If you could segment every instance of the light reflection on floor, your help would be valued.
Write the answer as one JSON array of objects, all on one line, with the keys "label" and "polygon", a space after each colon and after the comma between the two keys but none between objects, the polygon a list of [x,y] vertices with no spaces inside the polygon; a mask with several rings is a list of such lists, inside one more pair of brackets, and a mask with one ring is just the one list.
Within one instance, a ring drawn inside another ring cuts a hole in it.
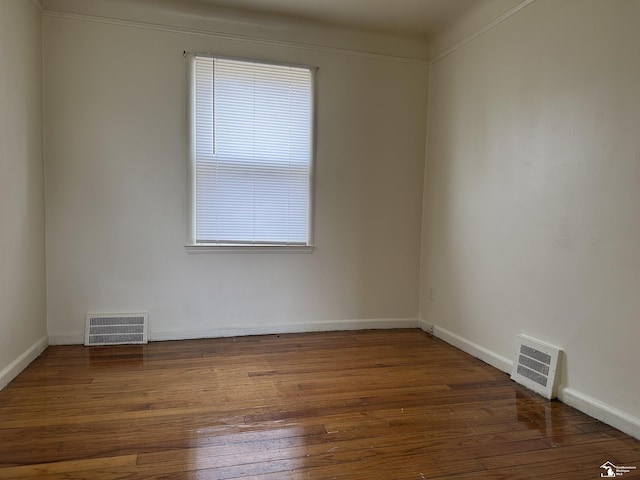
[{"label": "light reflection on floor", "polygon": [[517,420],[527,427],[527,429],[534,429],[539,431],[543,437],[550,437],[554,445],[560,442],[567,434],[564,416],[555,402],[541,403],[532,399],[531,394],[526,395],[521,392],[516,390],[515,395],[516,400]]},{"label": "light reflection on floor", "polygon": [[313,429],[301,425],[263,429],[257,426],[237,425],[218,425],[199,429],[193,433],[190,447],[174,452],[167,452],[172,464],[182,465],[187,470],[199,471],[199,479],[206,470],[215,469],[215,476],[225,476],[225,469],[232,469],[236,472],[242,471],[242,476],[248,476],[267,473],[264,467],[274,472],[289,472],[289,479],[294,471],[302,471],[307,457],[309,435],[314,433]]}]

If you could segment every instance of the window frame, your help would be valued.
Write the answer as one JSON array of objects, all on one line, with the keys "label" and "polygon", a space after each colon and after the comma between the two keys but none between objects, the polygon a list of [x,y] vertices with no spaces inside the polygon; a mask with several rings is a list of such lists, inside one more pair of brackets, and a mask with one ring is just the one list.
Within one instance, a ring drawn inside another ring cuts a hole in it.
[{"label": "window frame", "polygon": [[[314,217],[316,138],[316,127],[317,67],[245,57],[221,55],[209,52],[188,52],[182,52],[187,60],[187,123],[188,145],[187,158],[188,162],[187,177],[188,182],[187,189],[188,194],[187,209],[187,240],[185,246],[188,253],[311,253],[316,248],[313,241],[314,235]],[[310,74],[310,87],[311,91],[310,106],[310,151],[308,185],[307,240],[307,244],[267,243],[196,243],[196,153],[195,104],[196,100],[195,77],[195,57],[203,57],[228,60],[307,69]]]}]

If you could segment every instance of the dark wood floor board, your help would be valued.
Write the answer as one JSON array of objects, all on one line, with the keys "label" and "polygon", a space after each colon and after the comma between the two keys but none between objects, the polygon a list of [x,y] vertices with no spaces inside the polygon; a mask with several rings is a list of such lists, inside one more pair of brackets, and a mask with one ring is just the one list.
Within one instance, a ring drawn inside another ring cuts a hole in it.
[{"label": "dark wood floor board", "polygon": [[487,470],[527,465],[543,464],[552,461],[563,459],[569,459],[580,456],[588,455],[592,455],[595,462],[602,456],[608,455],[608,452],[614,452],[618,450],[628,449],[634,444],[633,440],[619,439],[610,438],[604,440],[592,442],[588,442],[578,445],[571,445],[563,447],[544,448],[529,452],[518,453],[511,455],[497,455],[484,458],[482,462]]},{"label": "dark wood floor board", "polygon": [[[86,458],[171,451],[212,446],[267,442],[280,438],[309,437],[320,438],[326,431],[323,425],[293,425],[265,430],[237,424],[219,425],[205,427],[201,424],[188,427],[177,427],[173,425],[163,424],[160,426],[128,429],[124,426],[117,426],[111,430],[103,426],[92,425],[89,429],[59,433],[58,437],[52,437],[38,442],[37,455],[41,462],[53,462],[57,460],[71,461]],[[28,463],[34,457],[34,450],[22,451],[15,449],[15,444],[21,440],[19,438],[8,439],[14,447],[7,445],[0,447],[0,457],[13,464]],[[117,436],[118,440],[117,445],[100,441],[103,437]]]},{"label": "dark wood floor board", "polygon": [[[341,443],[333,446],[325,444],[305,445],[265,450],[254,450],[249,463],[246,455],[220,454],[204,452],[198,458],[199,467],[214,469],[218,478],[235,478],[241,470],[245,475],[263,473],[269,471],[282,471],[294,465],[298,468],[313,468],[317,478],[330,478],[347,470],[351,472],[399,471],[409,466],[419,465],[423,468],[442,473],[453,470],[453,466],[442,465],[439,460],[424,454],[424,449],[418,441],[404,441],[410,439],[391,437],[384,441],[379,439],[378,444],[369,445],[361,442],[352,442],[348,445]],[[184,456],[171,463],[170,468],[175,471],[182,471],[192,464],[192,458]],[[476,460],[460,461],[456,469],[477,470],[482,467]]]},{"label": "dark wood floor board", "polygon": [[137,455],[133,455],[113,456],[109,457],[92,459],[71,461],[55,462],[44,464],[25,465],[0,469],[0,479],[39,478],[46,476],[57,476],[63,474],[58,478],[66,478],[78,474],[84,476],[85,472],[98,469],[105,466],[116,469],[125,466],[136,466]]},{"label": "dark wood floor board", "polygon": [[604,461],[598,461],[592,456],[588,455],[577,457],[560,459],[543,463],[531,465],[510,467],[500,469],[486,470],[458,475],[437,476],[432,480],[474,480],[481,479],[504,480],[520,480],[541,479],[546,480],[552,478],[567,478],[571,480],[580,480],[600,478],[600,473],[605,471],[598,468]]},{"label": "dark wood floor board", "polygon": [[510,381],[509,376],[416,329],[276,335],[151,343],[147,345],[106,347],[54,346],[49,348],[0,393],[0,479],[19,478],[40,480],[181,479],[353,479],[357,480],[430,479],[577,479],[597,477],[605,459],[640,466],[640,442],[558,402],[549,402]]}]

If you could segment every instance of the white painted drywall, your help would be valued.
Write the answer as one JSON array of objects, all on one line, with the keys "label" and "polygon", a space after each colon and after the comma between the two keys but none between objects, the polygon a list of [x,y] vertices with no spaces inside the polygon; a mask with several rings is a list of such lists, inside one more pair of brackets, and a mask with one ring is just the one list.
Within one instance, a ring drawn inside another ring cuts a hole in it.
[{"label": "white painted drywall", "polygon": [[40,12],[34,2],[21,0],[1,0],[0,5],[0,387],[19,372],[17,359],[46,336],[45,303],[45,254],[42,125],[42,60]]},{"label": "white painted drywall", "polygon": [[640,134],[640,1],[536,0],[521,11],[432,65],[423,236],[421,315],[426,323],[435,324],[502,357],[511,358],[518,332],[561,347],[565,353],[560,388],[598,401],[604,408],[623,412],[631,418],[640,419],[640,357],[637,353],[637,340],[640,336]]},{"label": "white painted drywall", "polygon": [[[104,20],[105,10],[101,18],[45,12],[45,111],[47,162],[48,329],[53,342],[81,342],[86,312],[149,311],[151,339],[340,327],[417,325],[422,185],[425,143],[428,69],[425,62],[375,55],[375,44],[361,55],[331,46],[330,35],[320,49],[306,44],[298,28],[293,46],[282,40],[287,31],[279,30],[277,42],[205,34],[202,18],[198,30],[185,30],[184,16],[176,17],[181,29],[152,28],[146,24]],[[317,249],[311,254],[188,254],[185,248],[187,222],[186,67],[183,50],[212,52],[319,66],[317,85],[317,154],[315,174],[314,238]],[[267,36],[262,26],[255,26],[255,35]],[[173,18],[161,11],[165,23]]]}]

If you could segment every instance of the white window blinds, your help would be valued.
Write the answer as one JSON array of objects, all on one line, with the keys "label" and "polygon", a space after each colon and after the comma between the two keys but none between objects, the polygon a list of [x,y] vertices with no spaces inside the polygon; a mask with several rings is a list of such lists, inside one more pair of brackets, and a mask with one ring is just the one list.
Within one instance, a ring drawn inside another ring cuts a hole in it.
[{"label": "white window blinds", "polygon": [[192,112],[193,132],[192,165],[195,177],[193,183],[193,238],[196,244],[229,245],[305,245],[309,244],[310,183],[312,156],[312,72],[306,68],[196,55],[193,59],[193,79]]}]

